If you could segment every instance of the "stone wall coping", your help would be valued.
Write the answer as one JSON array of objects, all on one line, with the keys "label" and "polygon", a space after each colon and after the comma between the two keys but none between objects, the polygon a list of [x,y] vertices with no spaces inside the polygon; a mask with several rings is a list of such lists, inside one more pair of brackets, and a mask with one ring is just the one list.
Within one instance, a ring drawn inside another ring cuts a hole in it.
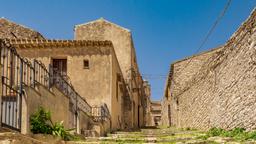
[{"label": "stone wall coping", "polygon": [[108,46],[113,47],[113,46],[112,42],[107,40],[103,41],[84,40],[66,40],[46,39],[42,40],[36,39],[4,39],[4,41],[16,47],[17,48],[37,48],[58,47],[67,47],[84,46],[104,46],[104,47]]}]

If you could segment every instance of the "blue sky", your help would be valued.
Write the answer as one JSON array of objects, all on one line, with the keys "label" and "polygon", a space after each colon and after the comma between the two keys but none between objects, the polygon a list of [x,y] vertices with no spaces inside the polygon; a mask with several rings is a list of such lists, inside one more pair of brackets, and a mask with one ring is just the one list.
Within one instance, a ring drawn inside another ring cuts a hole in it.
[{"label": "blue sky", "polygon": [[[131,30],[137,54],[137,59],[141,73],[145,75],[151,83],[152,89],[152,100],[159,100],[162,98],[165,81],[165,77],[168,73],[170,64],[175,61],[194,54],[209,30],[227,2],[226,0],[2,0],[0,7],[0,17],[4,17],[16,22],[32,28],[38,31],[48,38],[63,39],[73,39],[73,31],[74,25],[83,23],[103,17],[106,19]],[[227,12],[207,42],[201,50],[204,51],[218,46],[225,43],[228,39],[248,16],[256,5],[256,0],[233,0]]]}]

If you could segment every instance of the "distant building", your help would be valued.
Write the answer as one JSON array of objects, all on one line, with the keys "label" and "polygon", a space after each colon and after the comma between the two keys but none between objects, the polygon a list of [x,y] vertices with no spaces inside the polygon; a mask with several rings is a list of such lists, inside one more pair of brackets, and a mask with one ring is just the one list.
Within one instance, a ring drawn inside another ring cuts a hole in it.
[{"label": "distant building", "polygon": [[151,126],[157,126],[161,125],[161,112],[162,108],[161,103],[160,101],[152,101],[151,104]]}]

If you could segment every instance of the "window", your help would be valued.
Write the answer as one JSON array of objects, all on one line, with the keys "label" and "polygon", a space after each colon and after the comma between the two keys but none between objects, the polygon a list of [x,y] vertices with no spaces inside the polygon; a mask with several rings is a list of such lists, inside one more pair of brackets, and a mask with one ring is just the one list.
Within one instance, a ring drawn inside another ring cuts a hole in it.
[{"label": "window", "polygon": [[84,59],[83,64],[84,69],[89,69],[89,60],[85,60]]}]

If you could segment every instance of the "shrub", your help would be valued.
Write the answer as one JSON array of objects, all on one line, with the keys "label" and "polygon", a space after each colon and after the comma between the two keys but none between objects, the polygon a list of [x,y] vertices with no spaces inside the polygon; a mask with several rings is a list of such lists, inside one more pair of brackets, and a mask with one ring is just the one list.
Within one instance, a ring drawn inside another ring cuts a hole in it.
[{"label": "shrub", "polygon": [[213,136],[219,136],[223,134],[225,130],[224,130],[220,128],[214,128],[216,127],[212,128],[207,132],[207,135],[212,137]]},{"label": "shrub", "polygon": [[243,134],[245,133],[245,129],[243,128],[235,128],[229,131],[229,136],[232,137]]},{"label": "shrub", "polygon": [[39,108],[32,116],[31,114],[30,120],[31,128],[31,132],[36,133],[34,134],[40,133],[47,134],[51,134],[51,114],[50,112],[45,110],[44,108],[40,107]]},{"label": "shrub", "polygon": [[[76,140],[79,138],[77,137],[76,137],[70,134],[69,132],[70,130],[67,130],[64,128],[63,121],[59,122],[56,122],[52,127],[52,135],[58,136],[63,138],[65,140]],[[72,130],[74,129],[70,129]]]},{"label": "shrub", "polygon": [[57,122],[53,124],[51,120],[51,115],[50,111],[46,111],[44,108],[40,107],[39,108],[30,118],[31,130],[34,134],[42,133],[43,134],[50,134],[61,137],[62,139],[67,140],[77,140],[78,138],[70,134],[69,131],[64,128],[63,121],[59,122]]},{"label": "shrub", "polygon": [[251,131],[253,132],[249,132],[247,136],[248,139],[252,139],[256,140],[256,131]]}]

